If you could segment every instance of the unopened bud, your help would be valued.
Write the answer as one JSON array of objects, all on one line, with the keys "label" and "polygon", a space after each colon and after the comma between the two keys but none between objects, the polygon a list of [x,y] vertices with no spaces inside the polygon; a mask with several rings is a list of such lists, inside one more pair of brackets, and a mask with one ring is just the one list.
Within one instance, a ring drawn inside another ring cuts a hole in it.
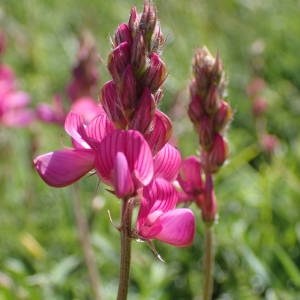
[{"label": "unopened bud", "polygon": [[115,48],[113,50],[109,56],[108,61],[108,68],[113,78],[118,83],[126,67],[130,62],[130,46],[128,42],[124,42],[120,44]]},{"label": "unopened bud", "polygon": [[150,125],[153,119],[155,110],[156,107],[154,98],[149,89],[147,88],[148,87],[144,88],[143,93],[140,100],[139,101],[139,106],[137,107],[133,117],[132,123],[128,126],[132,129],[138,130],[142,133],[147,133]]},{"label": "unopened bud", "polygon": [[143,74],[146,70],[146,48],[144,40],[144,38],[141,32],[138,32],[135,37],[134,36],[133,43],[131,49],[131,64],[133,65],[134,71],[137,77],[139,77],[143,75]]},{"label": "unopened bud", "polygon": [[213,122],[214,130],[217,132],[221,132],[231,120],[233,115],[232,110],[229,104],[223,100],[221,100],[217,112],[215,113]]},{"label": "unopened bud", "polygon": [[207,114],[214,114],[218,108],[219,102],[219,96],[218,87],[215,85],[211,85],[211,87],[209,88],[207,96],[204,103],[205,110]]},{"label": "unopened bud", "polygon": [[131,10],[130,16],[128,24],[128,26],[130,30],[133,34],[134,36],[138,28],[139,21],[139,17],[138,15],[135,7],[134,6]]},{"label": "unopened bud", "polygon": [[213,145],[214,138],[215,134],[213,130],[212,123],[212,121],[208,116],[204,115],[201,119],[200,123],[199,124],[199,138],[201,147],[206,151],[210,150]]},{"label": "unopened bud", "polygon": [[188,108],[188,114],[190,119],[196,127],[197,129],[204,115],[205,115],[203,107],[203,101],[199,95],[195,95],[193,96]]},{"label": "unopened bud", "polygon": [[154,31],[157,19],[156,14],[157,16],[156,10],[149,0],[145,0],[144,2],[144,6],[143,13],[142,13],[139,25],[139,30],[142,32],[145,39],[145,43],[147,44],[147,48],[149,52],[150,51],[152,35]]},{"label": "unopened bud", "polygon": [[125,70],[123,74],[123,78],[122,78],[119,91],[121,104],[124,110],[126,116],[129,120],[134,109],[136,101],[136,80],[133,73],[132,66],[128,65]]},{"label": "unopened bud", "polygon": [[224,163],[228,156],[228,146],[226,141],[222,135],[218,134],[216,134],[211,148],[209,151],[203,151],[202,154],[202,160],[204,167],[208,172],[212,173],[216,173],[219,169]]},{"label": "unopened bud", "polygon": [[115,125],[117,128],[124,129],[127,127],[127,123],[128,123],[124,115],[123,108],[121,104],[119,99],[114,81],[110,81],[106,83],[105,83],[102,88],[100,97],[100,101],[105,111],[110,119]]},{"label": "unopened bud", "polygon": [[146,86],[150,87],[151,92],[155,93],[165,80],[167,76],[166,66],[157,53],[152,53],[150,57],[150,64],[148,69],[144,76],[144,81]]},{"label": "unopened bud", "polygon": [[130,45],[132,44],[132,38],[130,30],[127,24],[122,24],[120,25],[119,25],[116,32],[115,31],[114,44],[115,42],[114,47],[116,47],[121,44],[121,43],[126,42]]},{"label": "unopened bud", "polygon": [[279,141],[277,137],[277,136],[269,134],[265,134],[261,137],[260,142],[261,146],[263,151],[268,154],[272,155],[275,152],[279,145]]},{"label": "unopened bud", "polygon": [[252,106],[252,112],[254,117],[259,117],[263,115],[266,111],[268,108],[268,104],[266,100],[262,97],[257,96],[257,97],[254,98]]}]

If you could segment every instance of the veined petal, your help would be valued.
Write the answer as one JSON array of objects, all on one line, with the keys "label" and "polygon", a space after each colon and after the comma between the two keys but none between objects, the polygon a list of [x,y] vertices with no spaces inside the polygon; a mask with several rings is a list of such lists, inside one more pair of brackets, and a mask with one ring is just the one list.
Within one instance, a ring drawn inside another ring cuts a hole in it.
[{"label": "veined petal", "polygon": [[165,114],[158,110],[156,110],[155,113],[153,121],[153,128],[149,133],[145,134],[144,135],[151,149],[153,154],[156,154],[168,141],[172,134],[172,125],[170,120]]},{"label": "veined petal", "polygon": [[105,113],[106,112],[102,111],[104,112],[98,115],[86,126],[84,131],[83,138],[88,142],[91,147],[96,148],[97,146],[103,139],[106,135],[112,133],[115,129],[114,125],[113,124],[109,119]]},{"label": "veined petal", "polygon": [[82,116],[78,114],[71,111],[67,114],[65,121],[64,127],[66,132],[72,137],[74,146],[77,148],[81,148],[90,149],[90,147],[86,141],[82,138],[81,132],[83,131],[84,121]]},{"label": "veined petal", "polygon": [[126,158],[124,154],[125,153],[119,152],[116,154],[114,172],[114,182],[115,190],[117,197],[122,198],[133,193],[134,191],[134,186]]},{"label": "veined petal", "polygon": [[115,158],[118,152],[122,152],[126,158],[133,181],[136,186],[149,184],[153,176],[153,162],[151,150],[143,137],[138,131],[130,130],[116,130],[105,137],[99,145],[97,149],[96,169],[103,180],[108,184],[113,185],[113,173],[115,166]]},{"label": "veined petal", "polygon": [[149,214],[157,210],[164,212],[166,212],[176,207],[176,205],[178,198],[178,192],[171,183],[161,178],[157,178],[148,185],[143,189],[143,197],[147,199],[150,204],[149,209]]},{"label": "veined petal", "polygon": [[184,208],[177,208],[179,209],[174,209],[167,212],[161,215],[157,221],[160,223],[162,229],[154,238],[166,243],[179,247],[184,247],[188,246],[193,242],[195,231],[195,218],[193,213],[190,209]]},{"label": "veined petal", "polygon": [[155,155],[154,160],[154,176],[163,178],[169,181],[173,181],[176,179],[180,166],[181,162],[181,158],[180,153],[175,147],[169,144],[167,144]]},{"label": "veined petal", "polygon": [[48,153],[39,156],[34,159],[34,165],[36,169],[41,177],[48,185],[56,187],[63,187],[71,184],[76,181],[84,175],[94,168],[95,155],[93,150],[81,149],[65,149],[52,152]]},{"label": "veined petal", "polygon": [[166,212],[175,208],[178,198],[178,193],[172,184],[165,180],[158,177],[143,189],[143,197],[141,202],[139,211],[137,219],[137,231],[140,236],[145,239],[151,239],[162,230],[160,222],[157,222],[160,216]]}]

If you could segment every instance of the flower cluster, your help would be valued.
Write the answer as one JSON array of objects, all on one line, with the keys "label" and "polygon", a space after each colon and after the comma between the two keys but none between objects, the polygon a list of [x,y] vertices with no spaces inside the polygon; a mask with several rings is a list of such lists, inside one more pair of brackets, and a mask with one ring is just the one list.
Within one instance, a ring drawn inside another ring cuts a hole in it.
[{"label": "flower cluster", "polygon": [[28,94],[18,89],[14,72],[10,67],[6,65],[1,62],[2,58],[1,55],[3,55],[5,51],[5,46],[6,46],[4,33],[0,29],[0,123],[5,126],[12,127],[21,127],[26,126],[31,123],[34,118],[34,114],[32,110],[28,108],[30,102],[30,98]]},{"label": "flower cluster", "polygon": [[216,200],[213,182],[212,175],[218,171],[228,157],[228,146],[224,135],[227,127],[232,117],[232,111],[230,106],[224,99],[225,80],[223,68],[219,55],[213,57],[205,46],[196,50],[193,61],[193,70],[194,76],[190,85],[190,93],[191,101],[189,105],[188,113],[191,120],[199,137],[200,151],[200,157],[192,156],[183,161],[178,181],[184,192],[182,197],[184,201],[193,201],[202,209],[202,218],[207,222],[213,222],[216,217]]},{"label": "flower cluster", "polygon": [[89,172],[94,169],[99,177],[104,183],[113,188],[112,192],[125,202],[132,198],[138,198],[139,211],[135,227],[132,231],[132,235],[143,240],[157,239],[170,244],[180,247],[188,246],[192,243],[195,229],[194,215],[191,210],[184,208],[175,208],[178,201],[178,192],[172,184],[178,174],[181,163],[181,157],[179,152],[175,147],[168,143],[171,133],[172,125],[168,117],[159,110],[157,106],[162,96],[161,86],[166,77],[165,66],[161,59],[158,51],[161,47],[163,40],[155,10],[149,2],[145,0],[143,14],[137,14],[136,9],[132,9],[129,22],[118,27],[114,37],[112,52],[109,56],[108,67],[113,79],[105,84],[101,91],[100,104],[96,109],[92,118],[86,118],[85,109],[78,110],[72,109],[67,116],[65,122],[65,131],[71,136],[73,147],[44,154],[37,157],[34,161],[35,168],[44,181],[51,186],[62,187],[71,184]]}]

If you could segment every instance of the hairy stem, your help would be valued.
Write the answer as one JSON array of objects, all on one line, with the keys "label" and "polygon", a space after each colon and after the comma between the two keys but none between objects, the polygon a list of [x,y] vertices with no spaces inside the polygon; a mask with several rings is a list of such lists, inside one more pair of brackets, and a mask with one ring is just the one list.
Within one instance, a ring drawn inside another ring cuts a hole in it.
[{"label": "hairy stem", "polygon": [[213,238],[213,225],[211,224],[205,223],[205,243],[204,264],[204,272],[203,293],[203,300],[210,300],[212,299],[213,287],[213,279],[214,259]]},{"label": "hairy stem", "polygon": [[130,268],[131,256],[131,227],[132,213],[134,206],[134,197],[129,199],[123,199],[122,213],[121,220],[121,226],[120,230],[121,234],[121,252],[120,265],[119,286],[117,300],[125,300],[127,299],[129,279]]},{"label": "hairy stem", "polygon": [[100,277],[97,270],[96,266],[95,257],[92,249],[88,224],[83,212],[80,201],[79,196],[79,192],[78,187],[75,183],[73,186],[73,206],[78,234],[79,239],[82,250],[84,256],[84,260],[88,271],[88,275],[90,284],[95,300],[101,300],[100,285]]}]

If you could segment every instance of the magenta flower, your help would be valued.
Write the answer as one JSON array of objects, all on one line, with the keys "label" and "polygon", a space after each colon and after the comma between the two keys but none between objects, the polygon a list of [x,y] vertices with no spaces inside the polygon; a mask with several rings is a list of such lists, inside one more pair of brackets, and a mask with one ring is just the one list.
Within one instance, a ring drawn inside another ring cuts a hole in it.
[{"label": "magenta flower", "polygon": [[179,247],[189,246],[193,240],[195,232],[195,220],[193,212],[189,209],[185,208],[176,208],[178,197],[178,192],[171,183],[161,178],[158,178],[154,180],[147,186],[143,190],[143,195],[137,220],[136,231],[139,238],[146,240],[156,239],[169,244]]},{"label": "magenta flower", "polygon": [[30,102],[30,98],[28,94],[22,91],[19,91],[16,87],[16,82],[15,77],[13,71],[9,67],[4,65],[0,65],[0,123],[6,126],[13,127],[21,127],[26,126],[31,123],[34,118],[33,112],[27,107]]},{"label": "magenta flower", "polygon": [[34,166],[43,180],[48,184],[55,187],[63,187],[72,184],[94,168],[95,166],[95,150],[98,145],[104,138],[108,134],[115,130],[112,124],[108,119],[106,114],[102,113],[97,116],[91,121],[89,123],[85,121],[83,116],[70,111],[65,122],[65,131],[72,137],[73,148],[60,150],[44,154],[39,156],[34,159]]},{"label": "magenta flower", "polygon": [[179,202],[189,202],[194,201],[200,208],[203,202],[204,190],[205,190],[204,183],[202,176],[203,169],[199,158],[195,156],[190,156],[182,161],[179,173],[177,180],[181,187],[183,191],[180,195]]},{"label": "magenta flower", "polygon": [[96,162],[96,169],[101,179],[107,184],[114,187],[116,195],[120,198],[128,197],[136,195],[138,189],[150,183],[153,176],[153,163],[152,154],[148,144],[142,135],[138,131],[130,130],[116,130],[111,134],[107,135],[97,147]]}]

